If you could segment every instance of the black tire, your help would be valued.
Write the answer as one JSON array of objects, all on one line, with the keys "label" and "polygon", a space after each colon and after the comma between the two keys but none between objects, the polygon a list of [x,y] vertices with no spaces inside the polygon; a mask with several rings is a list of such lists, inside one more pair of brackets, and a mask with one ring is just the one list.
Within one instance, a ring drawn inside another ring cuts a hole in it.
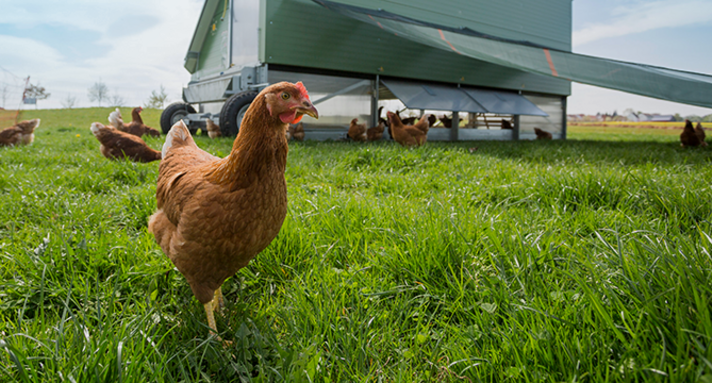
[{"label": "black tire", "polygon": [[223,136],[230,137],[235,137],[238,133],[242,118],[249,106],[258,94],[256,91],[246,91],[234,95],[227,99],[221,110],[219,119],[221,132]]},{"label": "black tire", "polygon": [[164,134],[168,133],[173,125],[180,120],[189,114],[193,114],[196,113],[195,109],[189,104],[181,102],[177,102],[171,104],[165,108],[161,115],[160,120],[161,129]]}]

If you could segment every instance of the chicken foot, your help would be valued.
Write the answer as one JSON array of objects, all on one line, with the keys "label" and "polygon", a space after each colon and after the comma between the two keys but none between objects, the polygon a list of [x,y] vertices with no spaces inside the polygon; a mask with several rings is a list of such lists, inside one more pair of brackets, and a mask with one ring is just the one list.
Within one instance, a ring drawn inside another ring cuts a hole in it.
[{"label": "chicken foot", "polygon": [[218,311],[219,314],[222,307],[224,307],[224,299],[222,293],[221,288],[217,288],[219,289],[215,291],[213,300],[203,305],[205,309],[209,327],[211,328],[210,333],[223,343],[225,347],[231,346],[232,342],[223,340],[217,333],[216,322],[214,316],[214,311]]}]

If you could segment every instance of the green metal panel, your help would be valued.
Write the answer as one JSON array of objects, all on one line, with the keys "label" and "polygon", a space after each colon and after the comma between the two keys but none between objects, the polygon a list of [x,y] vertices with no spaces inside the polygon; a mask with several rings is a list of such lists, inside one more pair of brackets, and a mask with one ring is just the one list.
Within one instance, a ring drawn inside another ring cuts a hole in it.
[{"label": "green metal panel", "polygon": [[[562,95],[570,95],[570,85],[568,81],[528,73],[461,56],[409,41],[375,27],[332,12],[309,0],[265,0],[265,6],[263,63],[277,64],[390,76],[518,90],[523,90]],[[374,0],[340,0],[341,3],[367,7],[379,7],[404,16],[435,23],[469,27],[481,32],[513,39],[527,40],[561,49],[570,50],[571,21],[571,0],[543,0],[534,5],[529,1],[501,0],[496,2],[455,0],[437,2],[422,0],[407,1],[403,0],[378,1]]]},{"label": "green metal panel", "polygon": [[199,20],[194,32],[185,60],[184,66],[191,74],[196,71],[199,57],[206,36],[212,23],[210,22],[220,0],[206,0],[203,6]]},{"label": "green metal panel", "polygon": [[229,0],[220,0],[211,18],[205,20],[209,22],[208,26],[208,30],[201,48],[196,71],[193,74],[191,78],[193,81],[212,76],[218,74],[226,69],[229,65],[228,50],[228,46],[229,40],[228,36],[229,22],[229,15],[227,7]]}]

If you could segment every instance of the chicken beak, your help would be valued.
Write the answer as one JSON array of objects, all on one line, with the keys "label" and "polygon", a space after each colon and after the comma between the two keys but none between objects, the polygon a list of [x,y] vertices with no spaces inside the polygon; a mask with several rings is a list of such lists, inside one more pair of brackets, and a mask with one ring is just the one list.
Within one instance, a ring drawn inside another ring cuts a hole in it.
[{"label": "chicken beak", "polygon": [[295,107],[297,111],[297,113],[308,115],[316,119],[318,119],[319,118],[317,109],[314,106],[308,99],[303,99],[301,104]]}]

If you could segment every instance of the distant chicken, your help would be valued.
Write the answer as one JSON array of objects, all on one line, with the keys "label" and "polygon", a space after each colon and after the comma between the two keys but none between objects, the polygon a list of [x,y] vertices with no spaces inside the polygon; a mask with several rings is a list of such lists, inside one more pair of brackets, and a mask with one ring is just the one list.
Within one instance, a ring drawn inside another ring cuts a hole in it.
[{"label": "distant chicken", "polygon": [[354,141],[361,142],[365,142],[367,139],[367,131],[366,124],[358,124],[358,118],[354,118],[350,123],[349,129],[347,133],[348,137]]},{"label": "distant chicken", "polygon": [[0,146],[12,146],[27,145],[32,143],[34,139],[34,130],[40,125],[40,119],[35,119],[29,120],[22,121],[11,127],[6,128],[0,132]]},{"label": "distant chicken", "polygon": [[438,120],[436,116],[432,114],[429,114],[428,117],[429,126],[432,127],[436,124]]},{"label": "distant chicken", "polygon": [[449,117],[445,115],[443,115],[443,116],[439,118],[445,128],[451,128],[452,126],[452,118]]},{"label": "distant chicken", "polygon": [[222,136],[219,126],[212,121],[211,119],[207,118],[206,121],[206,128],[208,135],[211,139],[214,139]]},{"label": "distant chicken", "polygon": [[693,127],[692,122],[688,120],[685,120],[685,125],[683,130],[680,136],[681,146],[686,147],[696,147],[701,145],[701,141],[699,135]]},{"label": "distant chicken", "polygon": [[185,277],[195,296],[204,307],[211,332],[217,334],[214,311],[223,305],[221,286],[225,280],[249,264],[252,259],[269,245],[279,232],[287,212],[287,189],[285,175],[288,147],[285,132],[289,123],[297,124],[305,114],[318,119],[318,112],[311,103],[306,88],[300,83],[281,82],[267,87],[259,93],[246,111],[230,155],[221,159],[199,149],[183,121],[178,121],[167,134],[157,184],[156,197],[158,210],[150,217],[148,227],[163,251]]},{"label": "distant chicken", "polygon": [[384,131],[385,131],[385,124],[383,121],[379,121],[379,125],[369,128],[366,133],[368,142],[369,141],[376,141],[382,139]]},{"label": "distant chicken", "polygon": [[501,122],[501,129],[506,130],[513,130],[513,126],[512,125],[508,120],[504,119],[502,119]]},{"label": "distant chicken", "polygon": [[140,115],[143,109],[142,107],[137,107],[132,110],[132,121],[128,124],[124,124],[119,108],[115,108],[117,109],[109,115],[108,119],[111,125],[117,129],[124,132],[140,137],[146,134],[155,137],[159,137],[161,132],[144,124]]},{"label": "distant chicken", "polygon": [[416,123],[411,126],[413,126],[418,129],[422,131],[423,131],[426,135],[428,131],[431,124],[430,123],[432,115],[425,115]]},{"label": "distant chicken", "polygon": [[534,128],[534,131],[537,137],[536,139],[539,140],[551,140],[553,136],[552,135],[552,134],[546,131],[542,130],[538,128]]},{"label": "distant chicken", "polygon": [[408,117],[401,120],[404,125],[412,125],[416,122],[417,118],[418,117]]},{"label": "distant chicken", "polygon": [[94,135],[101,144],[100,149],[101,153],[107,158],[113,160],[126,158],[138,162],[150,162],[162,159],[161,152],[151,148],[139,137],[121,131],[116,129],[112,126],[105,126],[100,123],[96,122],[91,125],[91,130]]},{"label": "distant chicken", "polygon": [[303,124],[304,123],[300,122],[297,124],[290,124],[287,130],[286,131],[286,135],[288,140],[292,140],[293,139],[297,141],[303,141],[305,137],[305,133],[303,128]]},{"label": "distant chicken", "polygon": [[[392,135],[394,140],[403,146],[408,147],[421,146],[427,141],[427,127],[425,131],[411,125],[404,125],[398,116],[394,113],[389,111],[387,114],[388,117]],[[427,118],[422,118],[421,121],[427,124]]]},{"label": "distant chicken", "polygon": [[695,128],[695,132],[697,135],[700,141],[700,145],[704,147],[704,146],[708,146],[706,142],[705,141],[706,136],[705,131],[700,122],[698,122]]},{"label": "distant chicken", "polygon": [[388,120],[384,118],[381,117],[382,113],[383,106],[382,106],[378,108],[378,119],[379,123],[383,122],[383,123],[387,128],[388,124]]}]

